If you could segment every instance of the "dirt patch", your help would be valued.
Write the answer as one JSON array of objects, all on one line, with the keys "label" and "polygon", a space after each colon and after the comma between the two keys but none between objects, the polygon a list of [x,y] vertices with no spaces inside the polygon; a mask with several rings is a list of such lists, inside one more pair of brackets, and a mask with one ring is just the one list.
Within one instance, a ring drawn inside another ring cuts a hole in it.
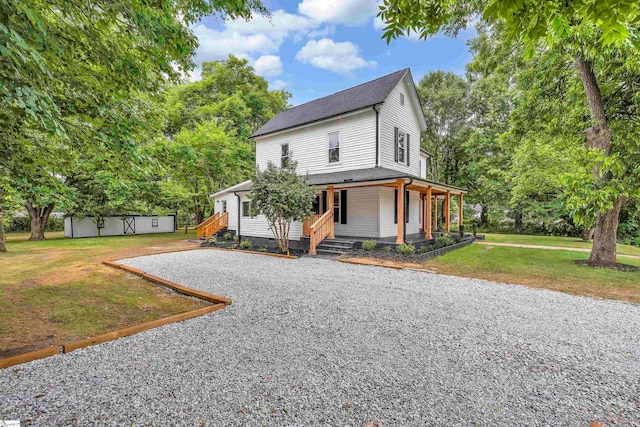
[{"label": "dirt patch", "polygon": [[621,271],[636,272],[640,271],[640,268],[631,265],[620,263],[602,263],[592,262],[588,260],[577,260],[573,263],[586,267],[597,268],[606,268]]}]

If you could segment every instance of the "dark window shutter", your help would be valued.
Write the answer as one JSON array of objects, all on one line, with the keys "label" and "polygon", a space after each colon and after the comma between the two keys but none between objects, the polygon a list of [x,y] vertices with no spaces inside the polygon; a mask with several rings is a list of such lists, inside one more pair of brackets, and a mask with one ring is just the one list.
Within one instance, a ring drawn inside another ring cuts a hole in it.
[{"label": "dark window shutter", "polygon": [[340,209],[340,217],[341,215],[340,222],[342,224],[347,224],[347,190],[341,190]]},{"label": "dark window shutter", "polygon": [[405,192],[404,202],[405,206],[404,212],[405,218],[405,223],[409,223],[409,216],[410,218],[409,211],[409,200],[410,202],[409,192],[407,189]]},{"label": "dark window shutter", "polygon": [[322,214],[324,214],[327,210],[327,196],[328,192],[326,191],[322,191]]},{"label": "dark window shutter", "polygon": [[398,162],[398,129],[396,126],[394,129],[394,156],[395,162]]},{"label": "dark window shutter", "polygon": [[406,145],[405,143],[406,149],[406,158],[407,166],[410,166],[410,135],[408,134],[406,134]]},{"label": "dark window shutter", "polygon": [[398,191],[396,188],[394,191],[394,224],[397,224],[398,222]]}]

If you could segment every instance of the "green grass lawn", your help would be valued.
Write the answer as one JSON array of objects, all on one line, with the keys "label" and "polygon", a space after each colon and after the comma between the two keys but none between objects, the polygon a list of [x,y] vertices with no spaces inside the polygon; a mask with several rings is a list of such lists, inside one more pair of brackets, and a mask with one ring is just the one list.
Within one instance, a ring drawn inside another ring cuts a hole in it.
[{"label": "green grass lawn", "polygon": [[187,243],[185,239],[195,237],[195,233],[185,234],[181,232],[174,233],[76,239],[65,239],[62,232],[46,233],[47,241],[28,242],[29,233],[7,233],[7,253],[0,255],[0,350],[0,357],[88,337],[201,307],[203,303],[171,293],[142,279],[101,264],[102,261],[187,248],[197,248],[197,244]]},{"label": "green grass lawn", "polygon": [[[501,243],[526,244],[528,245],[553,246],[590,249],[593,243],[589,242],[583,242],[580,238],[572,237],[542,236],[530,235],[480,233],[485,235],[486,241]],[[640,256],[640,248],[628,245],[618,244],[617,247],[618,254],[633,255]]]},{"label": "green grass lawn", "polygon": [[[582,252],[491,246],[473,244],[425,262],[423,266],[441,273],[462,276],[550,289],[574,294],[605,298],[611,298],[640,303],[640,273],[575,265],[574,260],[586,260],[590,254]],[[640,267],[640,259],[624,258],[623,263]],[[516,242],[531,244],[531,240],[523,239]]]}]

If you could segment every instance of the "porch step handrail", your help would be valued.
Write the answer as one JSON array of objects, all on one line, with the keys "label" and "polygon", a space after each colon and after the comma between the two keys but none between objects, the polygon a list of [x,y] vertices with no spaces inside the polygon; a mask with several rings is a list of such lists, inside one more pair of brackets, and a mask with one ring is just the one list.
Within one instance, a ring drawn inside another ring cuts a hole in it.
[{"label": "porch step handrail", "polygon": [[220,216],[216,218],[205,226],[205,240],[209,240],[210,237],[222,229],[228,226],[229,213],[225,212]]},{"label": "porch step handrail", "polygon": [[303,223],[303,225],[302,236],[306,236],[305,237],[310,235],[310,231],[311,225],[315,223],[321,216],[320,214],[314,214],[316,215],[309,216]]},{"label": "porch step handrail", "polygon": [[205,230],[206,226],[213,222],[217,218],[220,216],[220,212],[216,212],[208,218],[203,221],[199,224],[197,226],[197,233],[196,238],[199,238],[205,235]]},{"label": "porch step handrail", "polygon": [[333,218],[333,210],[329,210],[318,218],[314,223],[310,225],[310,235],[309,233],[310,240],[310,244],[309,255],[317,255],[316,248],[327,236],[332,234],[334,225]]}]

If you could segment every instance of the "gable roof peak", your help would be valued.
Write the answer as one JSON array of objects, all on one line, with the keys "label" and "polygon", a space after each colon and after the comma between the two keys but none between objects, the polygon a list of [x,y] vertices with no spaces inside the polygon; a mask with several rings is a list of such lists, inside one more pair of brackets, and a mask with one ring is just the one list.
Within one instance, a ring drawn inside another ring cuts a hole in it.
[{"label": "gable roof peak", "polygon": [[254,133],[251,137],[258,137],[326,119],[343,114],[355,111],[383,103],[396,85],[407,73],[411,75],[409,68],[405,68],[367,82],[348,88],[327,96],[290,108],[279,113]]}]

